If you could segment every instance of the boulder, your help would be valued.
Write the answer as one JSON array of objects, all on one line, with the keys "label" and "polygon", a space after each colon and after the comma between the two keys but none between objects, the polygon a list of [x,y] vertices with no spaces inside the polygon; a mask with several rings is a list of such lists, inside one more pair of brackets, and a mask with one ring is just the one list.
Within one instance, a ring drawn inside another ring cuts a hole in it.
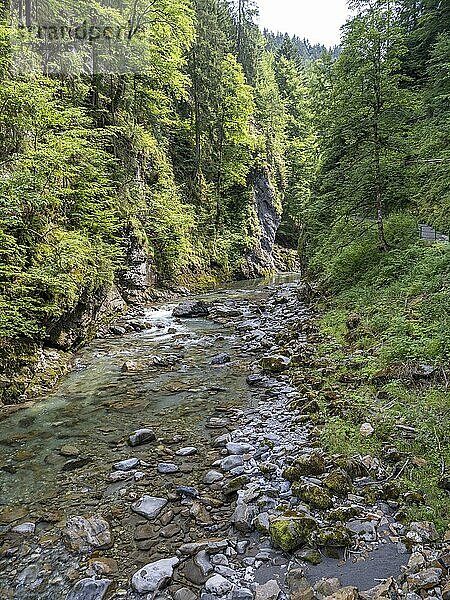
[{"label": "boulder", "polygon": [[317,523],[313,518],[306,516],[298,516],[296,517],[286,517],[278,518],[270,524],[269,531],[272,542],[274,546],[288,552],[292,552],[306,544],[312,532],[317,529]]},{"label": "boulder", "polygon": [[323,480],[324,485],[332,492],[337,495],[344,496],[352,490],[352,482],[348,474],[342,469],[335,469],[328,473]]},{"label": "boulder", "polygon": [[301,482],[295,482],[292,487],[292,491],[295,496],[305,502],[312,507],[323,510],[331,508],[333,505],[333,500],[329,493],[321,486],[313,484]]},{"label": "boulder", "polygon": [[358,589],[352,586],[347,586],[335,592],[326,598],[326,600],[358,600]]},{"label": "boulder", "polygon": [[289,600],[313,600],[315,596],[313,588],[305,576],[302,569],[291,569],[288,573],[287,580],[289,591]]},{"label": "boulder", "polygon": [[299,456],[290,467],[286,468],[283,475],[286,479],[293,482],[299,480],[304,476],[315,476],[323,474],[325,471],[325,462],[323,456],[317,452],[305,454]]},{"label": "boulder", "polygon": [[167,586],[172,578],[174,567],[180,563],[177,557],[167,559],[163,559],[146,565],[140,569],[133,575],[131,583],[133,588],[138,594],[155,593]]},{"label": "boulder", "polygon": [[181,303],[173,309],[173,316],[179,318],[192,318],[207,317],[209,314],[209,307],[207,303],[201,301],[190,300]]}]

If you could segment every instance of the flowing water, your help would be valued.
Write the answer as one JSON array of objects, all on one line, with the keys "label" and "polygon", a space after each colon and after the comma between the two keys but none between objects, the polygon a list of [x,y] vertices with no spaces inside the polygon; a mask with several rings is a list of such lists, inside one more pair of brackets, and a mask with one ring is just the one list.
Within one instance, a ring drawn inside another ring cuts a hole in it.
[{"label": "flowing water", "polygon": [[[30,408],[16,413],[0,423],[0,504],[35,504],[61,494],[68,479],[73,479],[73,475],[61,470],[67,460],[57,452],[63,445],[72,445],[83,450],[83,457],[92,458],[93,466],[89,476],[95,477],[99,457],[105,466],[118,459],[116,449],[132,431],[145,426],[156,427],[160,436],[187,432],[193,445],[201,438],[204,420],[219,405],[246,405],[250,393],[243,376],[251,357],[241,352],[232,328],[204,319],[175,320],[172,316],[173,305],[146,308],[141,318],[149,325],[143,332],[95,340],[75,357],[75,369],[65,377],[49,397]],[[258,300],[268,294],[274,285],[296,280],[298,275],[279,275],[268,281],[239,282],[200,297],[208,301],[221,300]],[[182,360],[169,372],[152,365],[152,356],[165,357],[178,354]],[[211,357],[225,352],[233,358],[233,367],[217,368],[210,365]],[[135,372],[124,373],[121,368],[126,361],[135,361],[138,367]]]}]

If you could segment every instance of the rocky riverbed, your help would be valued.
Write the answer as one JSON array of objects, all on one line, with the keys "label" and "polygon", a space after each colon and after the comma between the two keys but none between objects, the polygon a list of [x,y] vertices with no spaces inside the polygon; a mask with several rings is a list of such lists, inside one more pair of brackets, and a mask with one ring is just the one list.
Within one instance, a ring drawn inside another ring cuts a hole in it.
[{"label": "rocky riverbed", "polygon": [[294,278],[274,284],[243,284],[199,298],[137,312],[116,323],[107,335],[76,356],[76,368],[48,399],[2,422],[0,435],[2,495],[0,499],[1,557],[0,598],[21,600],[48,599],[85,600],[117,599],[218,600],[347,600],[404,597],[410,600],[433,598],[449,600],[450,539],[440,539],[432,523],[419,522],[405,525],[396,521],[398,502],[395,480],[381,463],[369,456],[356,456],[351,460],[324,454],[317,443],[311,405],[291,384],[290,374],[311,350],[308,327],[311,314],[304,285]]}]

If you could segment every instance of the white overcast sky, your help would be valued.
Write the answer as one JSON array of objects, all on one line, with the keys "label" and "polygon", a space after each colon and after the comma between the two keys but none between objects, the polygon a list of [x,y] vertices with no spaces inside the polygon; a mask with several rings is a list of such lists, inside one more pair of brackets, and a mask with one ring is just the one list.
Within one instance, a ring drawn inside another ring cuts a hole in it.
[{"label": "white overcast sky", "polygon": [[260,13],[260,25],[275,32],[285,32],[307,38],[313,43],[321,43],[328,47],[339,43],[339,30],[346,20],[349,13],[345,0],[256,0]]}]

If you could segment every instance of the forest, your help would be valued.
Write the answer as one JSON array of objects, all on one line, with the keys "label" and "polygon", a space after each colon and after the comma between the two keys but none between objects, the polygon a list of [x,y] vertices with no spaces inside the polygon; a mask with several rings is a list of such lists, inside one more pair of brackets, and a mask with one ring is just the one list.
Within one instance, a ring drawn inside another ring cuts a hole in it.
[{"label": "forest", "polygon": [[[8,416],[50,390],[67,370],[71,356],[126,312],[189,291],[199,294],[230,282],[269,277],[277,271],[299,271],[314,318],[309,325],[277,332],[276,343],[294,347],[301,333],[311,338],[308,359],[289,352],[289,379],[308,400],[307,417],[326,456],[359,456],[385,460],[394,445],[399,458],[387,482],[398,489],[389,500],[405,499],[395,517],[404,522],[433,522],[440,536],[448,529],[450,440],[450,2],[443,0],[348,0],[352,15],[342,28],[341,46],[329,49],[302,37],[258,28],[258,6],[251,0],[122,0],[119,9],[108,2],[82,0],[76,7],[77,17],[130,33],[99,56],[105,68],[92,69],[93,38],[78,51],[54,55],[33,44],[28,20],[37,3],[20,1],[18,7],[0,6],[0,407]],[[68,7],[58,0],[51,0],[45,8],[60,21]],[[11,12],[24,21],[19,55]],[[439,241],[420,239],[424,224],[439,234]],[[424,590],[409,584],[410,600],[426,597]],[[331,597],[331,593],[313,596],[290,595],[297,600]],[[292,550],[270,530],[282,550]],[[256,596],[257,600],[276,600],[276,596]],[[374,490],[372,505],[383,497]],[[271,305],[275,314],[284,299]],[[120,68],[125,48],[127,65]]]}]

